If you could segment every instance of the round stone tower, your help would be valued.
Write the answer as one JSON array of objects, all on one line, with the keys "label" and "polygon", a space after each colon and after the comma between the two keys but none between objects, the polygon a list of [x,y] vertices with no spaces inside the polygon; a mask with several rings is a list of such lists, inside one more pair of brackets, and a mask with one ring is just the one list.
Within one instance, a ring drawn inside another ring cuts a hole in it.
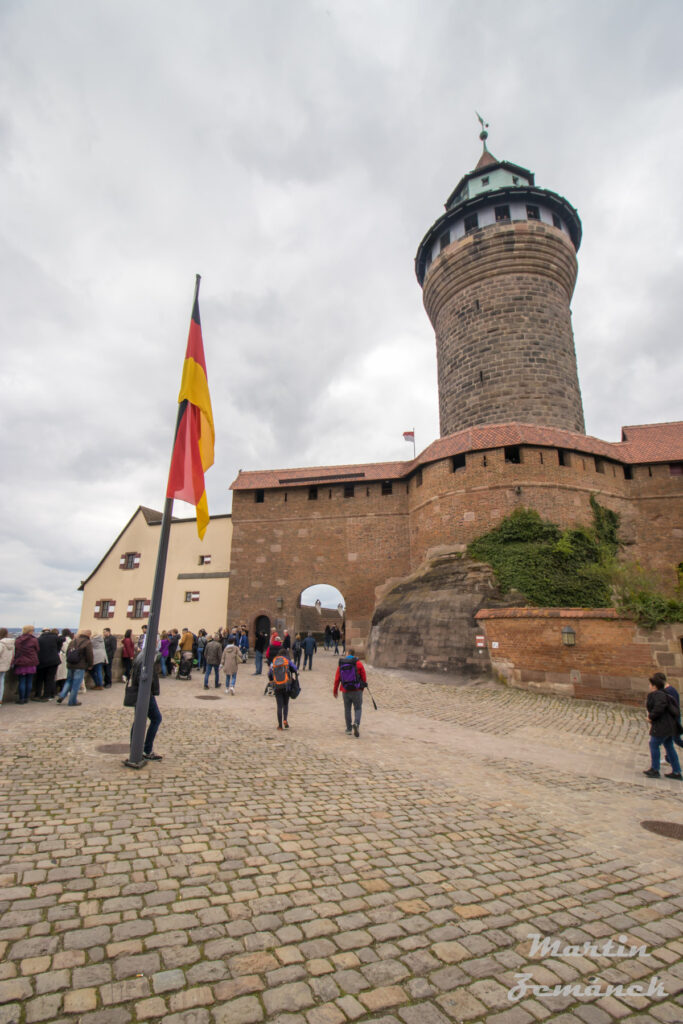
[{"label": "round stone tower", "polygon": [[560,195],[535,186],[533,173],[521,167],[495,159],[486,147],[487,132],[482,130],[483,153],[475,169],[463,177],[445,204],[445,212],[431,227],[420,244],[416,258],[416,274],[423,291],[423,301],[436,334],[441,437],[475,425],[516,421],[559,427],[582,433],[585,429],[571,321],[570,302],[577,274],[576,252],[581,241],[581,222],[575,209]]}]

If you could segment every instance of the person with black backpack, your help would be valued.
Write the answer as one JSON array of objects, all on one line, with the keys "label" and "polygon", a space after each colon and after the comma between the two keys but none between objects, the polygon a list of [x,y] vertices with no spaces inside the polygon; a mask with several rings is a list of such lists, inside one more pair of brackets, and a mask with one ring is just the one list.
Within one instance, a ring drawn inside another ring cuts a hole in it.
[{"label": "person with black backpack", "polygon": [[[361,661],[356,657],[353,649],[349,649],[348,655],[340,658],[335,676],[333,694],[336,699],[340,688],[343,695],[346,734],[359,737],[359,728],[362,714],[363,694],[363,689],[367,687],[367,681],[365,668]],[[352,708],[353,710],[353,725],[352,722]]]},{"label": "person with black backpack", "polygon": [[295,663],[279,652],[273,659],[269,669],[268,678],[273,687],[277,709],[278,730],[289,729],[288,718],[290,697],[295,700],[300,691],[297,668]]}]

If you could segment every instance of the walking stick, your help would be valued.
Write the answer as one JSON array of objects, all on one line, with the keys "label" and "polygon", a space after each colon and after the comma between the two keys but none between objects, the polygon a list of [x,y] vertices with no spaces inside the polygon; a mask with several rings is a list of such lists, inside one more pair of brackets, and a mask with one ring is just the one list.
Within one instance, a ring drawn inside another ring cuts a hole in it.
[{"label": "walking stick", "polygon": [[365,686],[365,690],[366,688],[367,690],[375,710],[378,710],[378,707],[371,693],[367,684],[366,682]]}]

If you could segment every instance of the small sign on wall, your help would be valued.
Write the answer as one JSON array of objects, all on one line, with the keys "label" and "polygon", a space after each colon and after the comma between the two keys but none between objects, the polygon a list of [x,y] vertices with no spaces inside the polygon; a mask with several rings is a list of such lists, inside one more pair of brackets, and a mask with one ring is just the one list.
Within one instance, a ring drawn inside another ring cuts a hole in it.
[{"label": "small sign on wall", "polygon": [[485,648],[485,636],[480,634],[476,636],[476,648]]},{"label": "small sign on wall", "polygon": [[499,647],[499,642],[495,641],[493,641],[491,645],[492,649],[498,649]]}]

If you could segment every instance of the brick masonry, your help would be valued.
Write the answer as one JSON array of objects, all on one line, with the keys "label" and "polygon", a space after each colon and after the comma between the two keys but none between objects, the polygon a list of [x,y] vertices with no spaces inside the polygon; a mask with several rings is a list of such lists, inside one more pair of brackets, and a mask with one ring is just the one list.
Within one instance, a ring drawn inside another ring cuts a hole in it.
[{"label": "brick masonry", "polygon": [[[500,608],[479,610],[476,618],[485,635],[493,670],[502,679],[514,686],[541,692],[641,706],[648,691],[648,677],[655,671],[663,671],[679,690],[683,676],[683,623],[661,626],[655,630],[640,629],[632,620],[619,618],[614,609],[578,609]],[[566,646],[561,639],[564,626],[575,631],[576,646]]]},{"label": "brick masonry", "polygon": [[436,333],[441,436],[478,424],[517,421],[555,426],[583,432],[584,421],[571,322],[570,303],[578,269],[572,243],[559,229],[539,223],[525,221],[482,228],[447,246],[430,267],[423,285],[424,304]]}]

